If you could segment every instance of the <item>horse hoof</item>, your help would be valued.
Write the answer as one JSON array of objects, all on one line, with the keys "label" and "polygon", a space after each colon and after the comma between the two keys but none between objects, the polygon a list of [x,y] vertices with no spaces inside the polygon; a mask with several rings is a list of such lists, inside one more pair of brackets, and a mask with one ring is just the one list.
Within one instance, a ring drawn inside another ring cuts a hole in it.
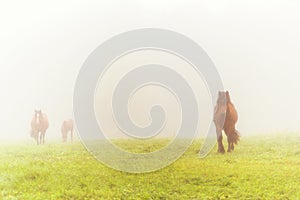
[{"label": "horse hoof", "polygon": [[225,152],[225,150],[224,149],[220,149],[219,148],[218,153],[220,153],[224,154]]}]

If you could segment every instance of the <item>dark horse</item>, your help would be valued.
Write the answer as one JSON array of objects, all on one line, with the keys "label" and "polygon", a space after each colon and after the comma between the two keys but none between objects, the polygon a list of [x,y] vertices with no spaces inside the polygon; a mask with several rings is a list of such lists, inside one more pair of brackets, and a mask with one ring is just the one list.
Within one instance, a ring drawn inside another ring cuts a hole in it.
[{"label": "dark horse", "polygon": [[219,92],[218,96],[217,105],[215,106],[214,115],[214,123],[216,127],[218,146],[218,152],[222,153],[226,152],[225,151],[222,141],[223,137],[222,136],[222,130],[225,130],[224,131],[227,136],[228,146],[228,150],[226,151],[230,152],[234,150],[234,144],[237,144],[238,141],[240,136],[238,131],[235,129],[235,125],[238,119],[238,115],[236,110],[234,106],[231,101],[228,90],[227,92]]}]

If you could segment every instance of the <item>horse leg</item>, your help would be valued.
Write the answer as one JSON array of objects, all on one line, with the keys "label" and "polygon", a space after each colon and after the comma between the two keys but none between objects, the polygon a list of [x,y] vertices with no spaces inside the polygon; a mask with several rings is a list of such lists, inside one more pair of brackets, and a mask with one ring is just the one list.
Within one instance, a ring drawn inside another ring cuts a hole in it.
[{"label": "horse leg", "polygon": [[227,152],[229,152],[233,151],[234,147],[233,148],[233,143],[230,138],[229,136],[228,138],[228,148]]},{"label": "horse leg", "polygon": [[73,128],[71,131],[71,142],[73,142]]},{"label": "horse leg", "polygon": [[45,132],[44,130],[41,134],[41,143],[44,144],[45,142]]},{"label": "horse leg", "polygon": [[231,150],[234,151],[234,143],[232,142]]},{"label": "horse leg", "polygon": [[42,141],[43,135],[42,131],[39,136],[40,136],[39,143],[40,144],[44,144],[42,143],[43,139]]},{"label": "horse leg", "polygon": [[231,152],[231,143],[229,135],[227,135],[227,139],[228,145],[227,152]]},{"label": "horse leg", "polygon": [[235,134],[234,130],[228,133],[231,133],[228,138],[228,152],[234,151],[234,134]]},{"label": "horse leg", "polygon": [[45,142],[45,131],[43,134],[43,145]]},{"label": "horse leg", "polygon": [[217,128],[217,132],[218,142],[218,152],[221,153],[225,153],[225,151],[222,141],[223,140],[222,133],[222,129],[221,128]]},{"label": "horse leg", "polygon": [[40,145],[40,132],[38,132],[37,135],[37,145]]},{"label": "horse leg", "polygon": [[35,137],[35,139],[37,143],[38,146],[39,144],[39,133],[37,133]]},{"label": "horse leg", "polygon": [[64,144],[66,141],[66,137],[67,137],[65,132],[63,130],[62,135],[62,139]]}]

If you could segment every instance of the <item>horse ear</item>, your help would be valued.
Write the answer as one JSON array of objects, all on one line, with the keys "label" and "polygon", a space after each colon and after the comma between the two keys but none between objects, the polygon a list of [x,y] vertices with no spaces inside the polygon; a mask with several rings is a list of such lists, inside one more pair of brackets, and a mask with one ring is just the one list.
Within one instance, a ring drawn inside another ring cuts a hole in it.
[{"label": "horse ear", "polygon": [[229,95],[229,93],[230,92],[226,91],[226,95]]}]

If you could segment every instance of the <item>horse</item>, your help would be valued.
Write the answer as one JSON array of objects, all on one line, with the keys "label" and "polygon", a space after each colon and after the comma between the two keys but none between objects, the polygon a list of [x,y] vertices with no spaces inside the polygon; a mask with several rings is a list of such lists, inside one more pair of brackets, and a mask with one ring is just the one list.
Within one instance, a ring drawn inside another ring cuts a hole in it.
[{"label": "horse", "polygon": [[62,137],[63,142],[66,142],[67,140],[67,136],[70,131],[71,135],[71,141],[73,141],[73,121],[72,119],[68,119],[68,120],[63,121],[61,129]]},{"label": "horse", "polygon": [[45,140],[45,135],[47,130],[49,126],[49,123],[47,115],[40,110],[35,110],[35,113],[31,121],[31,137],[32,137],[36,140],[37,144],[37,145],[42,144],[44,144]]},{"label": "horse", "polygon": [[225,150],[222,141],[223,140],[222,133],[223,129],[227,137],[228,145],[227,153],[228,152],[234,151],[234,144],[237,144],[240,138],[240,133],[236,130],[235,125],[238,119],[238,115],[236,110],[232,102],[228,91],[224,92],[219,91],[217,103],[214,110],[214,118],[213,120],[216,128],[218,147],[218,152],[221,153],[225,153]]}]

